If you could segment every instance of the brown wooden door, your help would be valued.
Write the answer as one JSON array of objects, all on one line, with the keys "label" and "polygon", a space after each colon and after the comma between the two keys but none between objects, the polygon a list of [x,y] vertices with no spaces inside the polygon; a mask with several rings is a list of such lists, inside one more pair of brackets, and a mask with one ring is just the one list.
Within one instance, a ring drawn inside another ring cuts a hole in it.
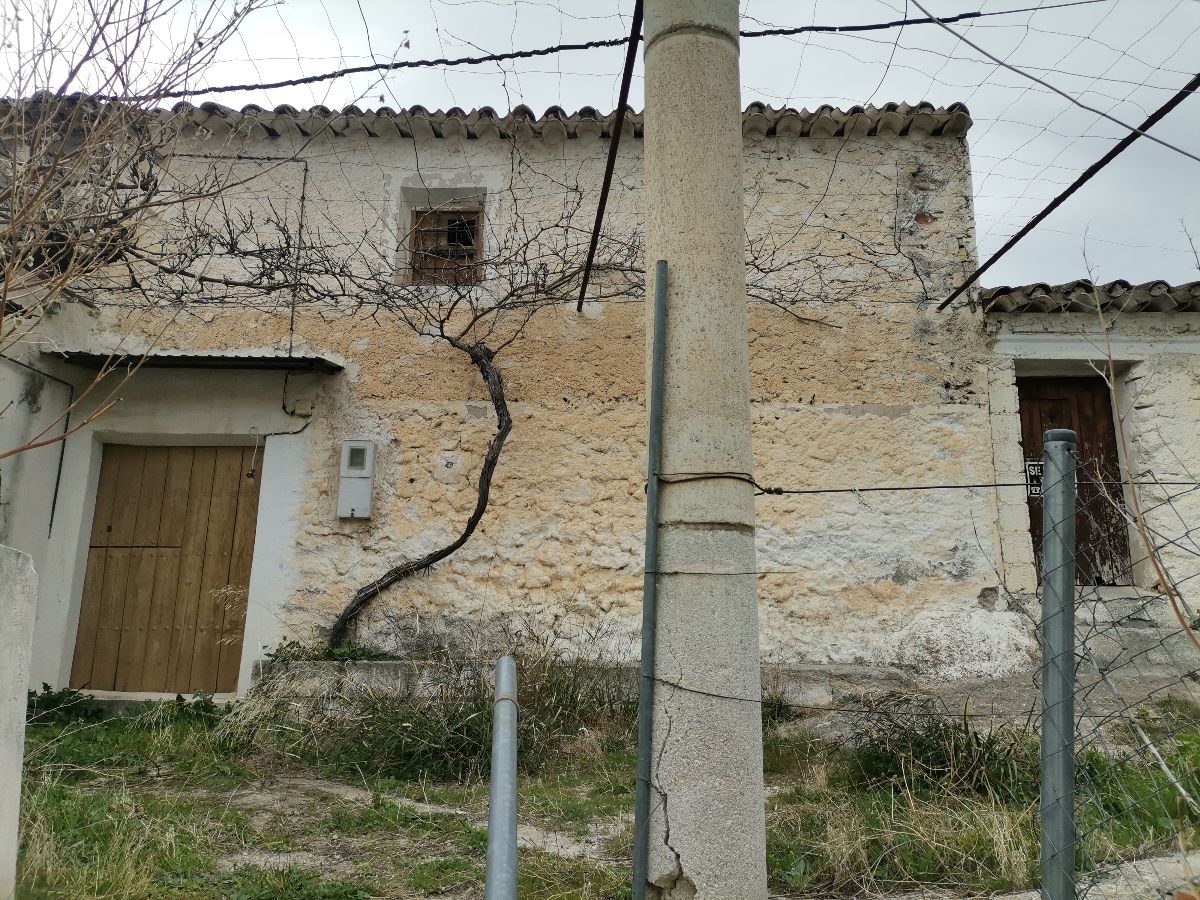
[{"label": "brown wooden door", "polygon": [[154,447],[110,444],[104,446],[70,685],[95,690],[226,693],[236,690],[258,505],[259,477],[247,477],[254,464],[252,447]]},{"label": "brown wooden door", "polygon": [[[1077,478],[1076,555],[1077,583],[1091,585],[1129,585],[1131,581],[1129,533],[1124,512],[1123,492],[1110,390],[1106,381],[1098,377],[1033,377],[1017,379],[1022,429],[1023,452],[1027,460],[1043,458],[1043,431],[1052,428],[1068,428],[1076,431],[1081,470]],[[1029,498],[1031,532],[1040,575],[1042,532],[1042,503],[1040,497]]]}]

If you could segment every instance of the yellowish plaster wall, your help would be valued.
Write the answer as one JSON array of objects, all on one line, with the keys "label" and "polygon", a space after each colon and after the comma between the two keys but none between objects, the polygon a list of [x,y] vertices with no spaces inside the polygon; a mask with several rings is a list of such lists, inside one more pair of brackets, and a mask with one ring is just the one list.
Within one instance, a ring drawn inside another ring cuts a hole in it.
[{"label": "yellowish plaster wall", "polygon": [[[936,313],[932,306],[974,261],[966,145],[957,138],[913,138],[833,140],[767,138],[746,141],[746,211],[752,254],[750,345],[756,475],[761,483],[792,488],[988,483],[995,480],[989,341],[978,313]],[[644,521],[644,303],[628,301],[544,310],[500,357],[515,422],[484,521],[466,546],[431,572],[392,588],[365,621],[361,638],[382,641],[398,623],[525,617],[548,626],[591,628],[601,622],[632,650],[639,622]],[[317,395],[295,559],[303,586],[286,600],[288,630],[303,637],[327,625],[358,585],[452,537],[470,512],[480,459],[495,422],[484,389],[466,357],[434,339],[417,337],[392,315],[298,307],[292,336],[287,298],[263,310],[196,308],[168,328],[162,344],[201,349],[294,347],[339,358],[347,368]],[[782,663],[892,665],[948,676],[1007,672],[1028,663],[1028,620],[998,604],[999,510],[994,489],[763,497],[757,507],[763,657]],[[308,146],[308,223],[328,234],[380,234],[417,168],[412,141],[338,138]],[[503,141],[422,140],[419,177],[437,185],[485,184],[498,197],[517,157],[525,169],[526,212],[561,208],[553,184],[567,172],[596,184],[605,144],[597,141],[527,141],[514,152]],[[339,441],[366,437],[377,442],[376,513],[367,523],[335,518]],[[640,220],[640,143],[624,144],[609,223],[632,234]],[[132,320],[106,308],[95,319],[96,333],[134,332],[130,347],[158,331],[161,313]],[[299,165],[291,163],[244,201],[251,206],[273,191],[280,207],[298,203]],[[805,299],[785,310],[760,301],[771,290]],[[282,152],[263,140],[255,152]]]}]

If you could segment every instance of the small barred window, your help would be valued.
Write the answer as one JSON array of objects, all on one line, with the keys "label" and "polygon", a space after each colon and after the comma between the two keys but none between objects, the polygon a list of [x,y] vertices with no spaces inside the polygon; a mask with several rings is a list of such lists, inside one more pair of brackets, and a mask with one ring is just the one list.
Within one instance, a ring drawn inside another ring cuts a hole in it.
[{"label": "small barred window", "polygon": [[411,242],[412,276],[415,283],[453,285],[478,283],[481,277],[482,243],[482,211],[456,209],[452,210],[427,210],[414,212]]}]

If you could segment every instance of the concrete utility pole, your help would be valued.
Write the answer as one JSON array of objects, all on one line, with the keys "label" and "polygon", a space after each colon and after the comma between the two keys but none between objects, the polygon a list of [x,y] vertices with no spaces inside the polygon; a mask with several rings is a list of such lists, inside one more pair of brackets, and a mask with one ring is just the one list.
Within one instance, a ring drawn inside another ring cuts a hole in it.
[{"label": "concrete utility pole", "polygon": [[646,260],[668,262],[662,466],[658,599],[647,896],[663,898],[765,898],[767,894],[760,699],[761,681],[755,571],[753,491],[747,481],[725,478],[669,483],[672,473],[752,473],[745,269],[738,19],[737,0],[645,0],[645,140]]}]

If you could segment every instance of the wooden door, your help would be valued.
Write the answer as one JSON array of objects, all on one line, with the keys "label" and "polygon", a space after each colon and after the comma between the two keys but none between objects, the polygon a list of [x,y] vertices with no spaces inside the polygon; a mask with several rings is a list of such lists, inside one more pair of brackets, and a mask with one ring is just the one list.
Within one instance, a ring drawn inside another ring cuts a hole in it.
[{"label": "wooden door", "polygon": [[247,475],[255,468],[254,449],[239,447],[154,447],[110,444],[104,446],[70,684],[76,688],[137,692],[215,693],[236,691],[258,504],[259,477]]},{"label": "wooden door", "polygon": [[[1089,585],[1125,585],[1132,584],[1129,539],[1110,390],[1106,381],[1100,377],[1018,378],[1023,450],[1026,459],[1042,459],[1044,431],[1051,428],[1067,428],[1076,431],[1081,470],[1077,478],[1076,553],[1077,583]],[[1040,497],[1029,499],[1031,530],[1040,579],[1042,531],[1042,503]]]}]

